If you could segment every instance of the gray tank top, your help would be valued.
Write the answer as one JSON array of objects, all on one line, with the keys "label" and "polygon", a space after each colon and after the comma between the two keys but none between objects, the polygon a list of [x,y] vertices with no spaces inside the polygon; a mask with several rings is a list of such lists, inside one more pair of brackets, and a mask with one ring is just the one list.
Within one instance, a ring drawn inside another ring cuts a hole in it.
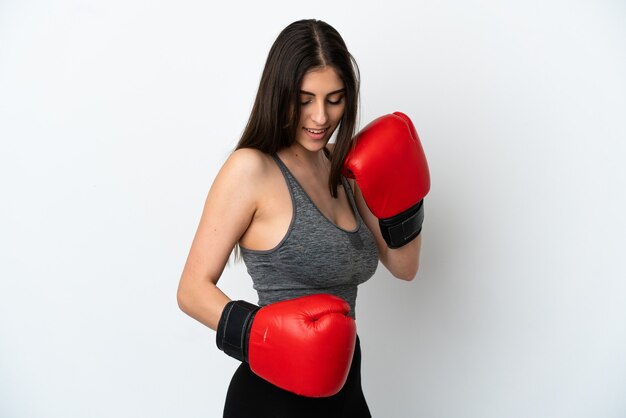
[{"label": "gray tank top", "polygon": [[279,244],[272,249],[263,251],[241,248],[242,256],[259,297],[258,305],[262,306],[272,303],[297,297],[319,293],[327,293],[336,295],[347,301],[351,307],[350,317],[355,318],[355,307],[358,285],[369,279],[374,273],[378,265],[378,254],[373,236],[359,215],[349,183],[343,176],[342,181],[356,219],[356,228],[352,231],[345,230],[337,226],[320,211],[289,170],[277,155],[272,155],[284,176],[292,199],[292,218],[288,230]]}]

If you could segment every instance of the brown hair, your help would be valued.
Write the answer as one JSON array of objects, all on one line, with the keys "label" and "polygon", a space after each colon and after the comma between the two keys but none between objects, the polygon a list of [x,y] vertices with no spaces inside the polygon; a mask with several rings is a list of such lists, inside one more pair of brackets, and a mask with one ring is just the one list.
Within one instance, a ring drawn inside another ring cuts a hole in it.
[{"label": "brown hair", "polygon": [[337,197],[337,187],[341,182],[341,172],[344,160],[352,144],[352,138],[355,132],[359,93],[359,71],[356,62],[348,50],[343,39],[333,27],[322,21],[312,19],[296,21],[285,28],[278,36],[271,48],[262,74],[259,87],[250,117],[236,148],[253,148],[272,154],[294,143],[300,114],[299,90],[304,76],[310,70],[326,66],[333,67],[343,82],[345,89],[345,108],[337,132],[335,144],[332,154],[327,155],[332,163],[328,186],[333,197]]}]

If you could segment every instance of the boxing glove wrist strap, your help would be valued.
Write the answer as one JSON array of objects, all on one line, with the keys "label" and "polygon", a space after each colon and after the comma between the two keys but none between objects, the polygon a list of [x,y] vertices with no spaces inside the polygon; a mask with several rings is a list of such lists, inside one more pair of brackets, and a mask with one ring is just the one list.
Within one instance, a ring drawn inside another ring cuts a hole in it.
[{"label": "boxing glove wrist strap", "polygon": [[222,313],[218,324],[216,340],[218,348],[223,351],[228,355],[242,361],[248,361],[248,349],[249,333],[255,314],[261,308],[245,301],[229,301],[225,307]]},{"label": "boxing glove wrist strap", "polygon": [[390,218],[379,219],[379,225],[383,236],[389,248],[394,249],[402,247],[417,237],[421,232],[424,216],[423,198],[415,205],[401,213]]}]

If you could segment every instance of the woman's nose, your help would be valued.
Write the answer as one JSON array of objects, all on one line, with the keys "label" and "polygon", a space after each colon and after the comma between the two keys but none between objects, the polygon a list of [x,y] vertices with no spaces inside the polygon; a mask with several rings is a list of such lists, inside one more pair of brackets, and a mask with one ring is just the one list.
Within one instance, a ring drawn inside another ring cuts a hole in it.
[{"label": "woman's nose", "polygon": [[325,103],[321,102],[322,103],[317,103],[313,112],[312,117],[313,122],[317,124],[319,126],[325,125],[328,119],[326,105],[325,107]]}]

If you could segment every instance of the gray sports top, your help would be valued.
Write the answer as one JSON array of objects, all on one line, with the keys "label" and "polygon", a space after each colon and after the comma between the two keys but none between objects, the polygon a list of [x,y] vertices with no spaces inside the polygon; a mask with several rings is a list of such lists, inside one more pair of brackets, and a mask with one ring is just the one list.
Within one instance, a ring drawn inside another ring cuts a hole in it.
[{"label": "gray sports top", "polygon": [[343,186],[347,193],[357,224],[354,231],[345,230],[337,226],[322,214],[286,166],[277,155],[272,155],[286,179],[292,201],[292,218],[288,230],[279,244],[272,249],[263,251],[241,248],[242,256],[258,294],[260,306],[296,297],[319,293],[329,293],[341,297],[351,305],[350,316],[354,318],[357,292],[357,286],[370,278],[374,273],[378,265],[378,254],[373,236],[359,215],[349,183],[342,177]]}]

